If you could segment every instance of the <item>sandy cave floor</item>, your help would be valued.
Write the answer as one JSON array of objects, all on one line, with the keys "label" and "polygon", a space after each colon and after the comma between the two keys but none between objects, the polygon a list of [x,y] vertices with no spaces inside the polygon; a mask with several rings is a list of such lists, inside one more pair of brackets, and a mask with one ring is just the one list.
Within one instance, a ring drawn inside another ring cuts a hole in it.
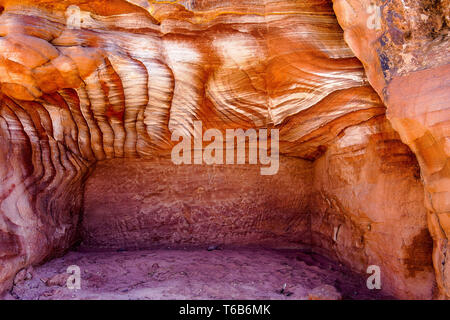
[{"label": "sandy cave floor", "polygon": [[[303,250],[285,250],[244,248],[211,251],[200,249],[178,250],[164,249],[140,251],[100,252],[70,252],[64,256],[53,260],[35,268],[29,273],[33,276],[16,284],[9,294],[9,299],[41,299],[45,300],[58,299],[307,299],[312,289],[325,284],[334,286],[341,294],[343,299],[381,299],[390,298],[376,291],[367,290],[364,278],[353,273],[341,265],[320,255]],[[71,290],[66,287],[67,269],[71,265],[78,265],[81,271],[81,290]],[[280,293],[285,283],[285,290]]]}]

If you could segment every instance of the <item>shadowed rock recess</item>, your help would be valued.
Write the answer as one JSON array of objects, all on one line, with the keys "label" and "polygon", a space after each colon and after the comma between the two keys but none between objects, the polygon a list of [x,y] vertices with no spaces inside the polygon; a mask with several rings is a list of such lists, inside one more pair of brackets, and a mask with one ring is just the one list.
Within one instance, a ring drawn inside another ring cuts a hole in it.
[{"label": "shadowed rock recess", "polygon": [[[108,1],[0,0],[0,293],[10,289],[16,272],[62,255],[76,245],[89,250],[103,250],[202,247],[214,244],[225,246],[263,246],[267,248],[296,248],[304,245],[363,275],[371,264],[380,267],[384,294],[407,299],[450,298],[450,161],[450,96],[449,1],[414,0],[247,0],[190,0],[178,1],[112,0]],[[279,171],[274,175],[260,175],[261,164],[175,165],[170,159],[175,131],[186,137],[194,136],[194,121],[202,121],[202,129],[279,129]],[[371,11],[374,3],[380,10]]]}]

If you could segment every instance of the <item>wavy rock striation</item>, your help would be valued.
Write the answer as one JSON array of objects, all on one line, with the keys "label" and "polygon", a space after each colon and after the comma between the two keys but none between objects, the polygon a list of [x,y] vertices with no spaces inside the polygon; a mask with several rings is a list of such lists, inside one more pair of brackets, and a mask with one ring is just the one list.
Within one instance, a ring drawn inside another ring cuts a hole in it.
[{"label": "wavy rock striation", "polygon": [[[0,0],[0,156],[0,190],[0,290],[8,288],[15,273],[23,267],[41,262],[63,252],[79,240],[81,229],[87,243],[106,247],[123,246],[145,247],[155,236],[164,243],[202,243],[212,240],[209,221],[220,228],[228,224],[230,232],[218,232],[227,242],[242,241],[249,233],[252,242],[286,236],[289,241],[301,241],[327,250],[359,271],[364,271],[368,262],[387,268],[386,290],[400,297],[431,298],[433,286],[426,218],[416,160],[386,121],[386,109],[377,94],[370,86],[363,67],[345,42],[330,1],[322,0],[298,1],[173,1],[39,1]],[[182,203],[192,184],[199,188],[210,182],[211,167],[201,166],[192,170],[157,160],[169,154],[174,144],[170,135],[176,130],[185,136],[192,136],[196,120],[202,121],[204,129],[253,128],[276,128],[280,130],[281,167],[280,176],[261,182],[252,170],[223,168],[213,175],[220,179],[196,199],[195,206],[210,210],[207,215],[192,215],[192,227],[183,228],[190,217]],[[362,55],[350,40],[348,25],[341,21],[351,48],[365,64],[371,82],[388,106],[390,120],[402,139],[417,155],[425,185],[431,225],[445,226],[446,185],[445,110],[441,102],[447,91],[435,81],[428,82],[436,91],[428,109],[410,103],[404,108],[389,91],[404,94],[403,76],[391,71],[391,87],[380,86],[378,71],[366,57],[376,60],[372,54]],[[228,178],[245,194],[260,185],[260,193],[240,197],[231,190],[222,202],[237,210],[228,217],[232,222],[241,208],[249,208],[248,202],[260,199],[261,212],[248,209],[244,225],[225,223],[214,197],[229,192],[220,184]],[[445,238],[430,227],[435,243],[435,265],[444,255]],[[154,203],[171,204],[177,199],[181,201],[166,211],[155,211]],[[422,91],[409,89],[415,102],[428,96]],[[341,227],[343,242],[329,231]],[[443,273],[437,270],[441,290],[445,290]],[[176,174],[180,174],[187,183],[177,187]],[[306,217],[311,225],[293,225]],[[403,192],[391,192],[392,185],[400,185]],[[346,12],[335,3],[338,16]],[[417,115],[407,120],[400,112]],[[86,178],[91,175],[83,202]],[[441,67],[442,80],[449,73]],[[238,178],[249,181],[240,187]],[[423,151],[432,145],[431,154]],[[104,221],[107,228],[98,227]]]}]

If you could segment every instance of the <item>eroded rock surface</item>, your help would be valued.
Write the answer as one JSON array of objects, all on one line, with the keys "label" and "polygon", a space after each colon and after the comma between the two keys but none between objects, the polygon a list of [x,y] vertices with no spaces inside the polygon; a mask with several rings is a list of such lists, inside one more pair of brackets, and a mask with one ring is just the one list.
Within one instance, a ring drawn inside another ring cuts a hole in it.
[{"label": "eroded rock surface", "polygon": [[282,157],[278,174],[271,176],[261,176],[259,165],[220,165],[210,166],[188,165],[174,166],[170,159],[139,160],[119,159],[103,161],[98,163],[86,186],[83,225],[83,246],[94,248],[113,249],[190,246],[267,244],[272,247],[279,246],[296,246],[309,240],[309,199],[312,165],[309,161],[293,158]]},{"label": "eroded rock surface", "polygon": [[[450,114],[449,109],[450,89],[449,65],[450,59],[449,16],[450,4],[448,0],[434,1],[405,1],[401,0],[383,1],[371,1],[335,0],[334,7],[339,21],[344,30],[345,39],[365,67],[371,84],[382,98],[387,107],[387,116],[405,144],[417,155],[425,188],[425,201],[428,212],[429,229],[434,239],[434,249],[433,260],[438,282],[442,297],[450,298],[450,249],[448,243],[450,228],[450,200],[449,142]],[[379,13],[377,16],[371,4],[375,5]],[[376,28],[373,21],[378,21]]]},{"label": "eroded rock surface", "polygon": [[[395,60],[388,77],[377,69],[380,64],[372,51],[360,53],[372,34],[355,44],[357,36],[348,35],[353,15],[345,25],[342,17],[348,10],[335,2],[335,8],[351,48],[363,62],[375,91],[370,86],[363,67],[345,42],[330,1],[184,1],[169,3],[146,1],[33,1],[1,0],[0,8],[0,162],[0,229],[0,291],[9,287],[17,271],[60,254],[81,239],[80,221],[84,221],[84,235],[89,245],[144,247],[154,235],[170,243],[206,243],[215,235],[211,225],[226,231],[225,219],[213,213],[228,214],[232,218],[245,211],[244,225],[230,224],[230,233],[218,232],[226,241],[297,241],[323,248],[361,272],[368,262],[381,265],[391,272],[386,290],[403,298],[431,297],[434,278],[429,271],[429,243],[424,225],[426,218],[416,160],[385,120],[386,109],[376,92],[383,98],[389,109],[389,118],[402,139],[417,155],[426,191],[425,196],[435,248],[434,260],[440,289],[445,290],[444,267],[436,267],[445,256],[446,248],[447,163],[446,86],[432,77],[447,80],[447,69],[439,67],[440,72],[427,73],[446,59],[420,60],[421,72],[434,79],[421,89],[411,89],[402,80],[417,76],[405,61]],[[193,123],[202,120],[204,130],[211,128],[275,128],[280,130],[281,169],[278,176],[268,179],[258,176],[256,167],[234,169],[199,166],[194,168],[155,164],[156,157],[167,157],[174,144],[170,135],[176,130],[186,137],[193,135]],[[351,229],[340,234],[350,239],[359,238],[367,223],[376,224],[364,250],[356,250],[353,241],[333,247],[329,242],[330,232],[342,222]],[[330,197],[346,205],[345,210],[323,209]],[[228,190],[218,181],[210,182],[211,172],[213,177],[231,181],[232,190]],[[390,102],[405,94],[411,94],[410,103]],[[86,189],[83,218],[82,213],[85,180],[93,170],[93,175]],[[197,216],[186,202],[209,212]],[[206,191],[196,193],[188,188],[190,183]],[[389,240],[395,232],[400,235],[392,248]],[[173,209],[158,211],[155,207],[165,203]],[[177,173],[187,184],[176,185]],[[205,217],[214,224],[195,223]],[[416,104],[422,99],[427,99],[427,107]],[[399,185],[398,193],[392,193],[391,185]],[[401,46],[397,44],[389,49],[394,54]],[[98,229],[102,218],[107,228]],[[327,175],[327,169],[335,171],[335,175]],[[341,188],[339,176],[346,181]],[[256,187],[262,193],[252,195]],[[249,203],[259,208],[251,211]]]},{"label": "eroded rock surface", "polygon": [[384,117],[378,117],[360,126],[347,128],[337,140],[315,164],[314,175],[314,190],[311,209],[312,242],[315,247],[324,249],[330,254],[361,272],[366,272],[368,265],[378,265],[382,271],[383,287],[401,298],[414,297],[424,299],[432,297],[434,293],[434,275],[431,258],[432,240],[427,229],[426,212],[424,205],[423,185],[420,180],[420,171],[414,155],[408,147],[401,142],[398,135]]}]

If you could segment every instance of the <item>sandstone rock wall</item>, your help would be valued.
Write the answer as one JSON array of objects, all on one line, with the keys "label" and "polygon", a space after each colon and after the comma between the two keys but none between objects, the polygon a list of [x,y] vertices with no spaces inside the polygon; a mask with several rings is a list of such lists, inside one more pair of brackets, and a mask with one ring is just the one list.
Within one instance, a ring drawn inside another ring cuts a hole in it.
[{"label": "sandstone rock wall", "polygon": [[[420,165],[425,189],[425,201],[428,211],[429,228],[434,240],[434,250],[433,259],[438,283],[442,297],[450,297],[450,250],[448,242],[450,228],[449,139],[450,118],[449,105],[450,92],[449,65],[450,59],[449,30],[449,12],[450,4],[448,0],[434,1],[423,0],[419,1],[372,1],[334,0],[334,6],[337,17],[344,30],[345,40],[365,66],[370,82],[387,106],[387,116],[396,131],[400,134],[402,141],[410,147],[416,155]],[[373,28],[374,11],[369,9],[370,4],[375,4],[379,11],[378,28]]]},{"label": "sandstone rock wall", "polygon": [[259,165],[173,165],[170,159],[129,160],[117,159],[99,162],[96,167],[86,186],[83,225],[83,247],[108,249],[166,247],[176,248],[198,246],[205,248],[212,245],[229,245],[233,246],[262,245],[273,247],[297,247],[302,243],[308,243],[310,238],[309,227],[309,195],[312,183],[312,162],[294,158],[281,157],[279,174],[271,176],[261,176]]},{"label": "sandstone rock wall", "polygon": [[220,166],[190,165],[174,166],[169,159],[149,159],[145,160],[117,159],[98,162],[86,185],[83,224],[83,248],[96,250],[139,249],[155,247],[179,248],[218,245],[224,246],[255,245],[273,247],[294,247],[305,246],[333,257],[364,275],[370,265],[380,266],[383,292],[405,299],[431,299],[437,294],[432,260],[432,239],[428,231],[420,170],[414,154],[401,140],[383,115],[358,125],[346,128],[329,146],[326,152],[314,162],[284,156],[280,157],[280,172],[273,176],[261,176],[258,165],[224,165]]},{"label": "sandstone rock wall", "polygon": [[398,135],[384,117],[378,117],[356,127],[347,128],[320,159],[315,162],[314,177],[314,191],[310,204],[311,212],[312,244],[316,249],[321,248],[361,273],[366,273],[368,266],[375,265],[380,267],[383,288],[392,295],[406,299],[430,299],[436,294],[435,289],[434,273],[431,260],[432,242],[427,226],[422,183],[420,179],[420,171],[414,155],[407,146],[401,142]]},{"label": "sandstone rock wall", "polygon": [[12,278],[18,270],[29,265],[33,265],[60,254],[74,243],[78,229],[82,204],[84,178],[88,171],[87,162],[61,142],[56,141],[52,135],[53,130],[49,112],[37,103],[23,103],[19,105],[9,98],[2,95],[0,102],[0,224],[0,292],[10,287]]},{"label": "sandstone rock wall", "polygon": [[[151,159],[169,154],[172,147],[171,133],[178,129],[185,136],[192,136],[194,120],[202,120],[204,128],[276,128],[280,130],[280,152],[284,155],[318,163],[314,175],[332,165],[356,175],[351,181],[355,188],[368,184],[366,188],[383,198],[372,205],[355,200],[344,216],[351,218],[364,206],[370,211],[385,199],[392,200],[388,185],[382,190],[384,178],[388,181],[406,180],[401,185],[415,195],[420,184],[411,180],[409,173],[415,170],[413,160],[396,162],[398,174],[384,173],[375,183],[365,175],[357,179],[359,170],[345,162],[334,162],[332,154],[338,149],[340,138],[350,130],[364,131],[370,121],[384,124],[386,109],[377,94],[370,86],[363,67],[345,42],[330,1],[322,0],[300,1],[184,1],[169,3],[124,0],[102,1],[0,0],[0,178],[0,256],[2,260],[0,282],[5,289],[14,273],[24,266],[40,262],[70,247],[76,239],[85,177],[99,160],[97,176],[117,171],[117,184],[127,171],[120,172],[120,162],[133,175],[139,174],[140,163],[150,170]],[[370,33],[360,26],[364,17],[358,8],[347,18],[348,8],[335,0],[335,8],[347,41],[366,68],[371,83],[387,105],[389,118],[403,140],[416,153],[424,182],[429,224],[435,245],[434,263],[441,292],[448,290],[447,236],[448,128],[446,105],[448,72],[443,67],[446,55],[445,37],[439,36],[446,27],[438,22],[432,24],[438,35],[429,50],[431,56],[420,61],[420,74],[412,72],[407,55],[401,62],[393,58],[403,45],[393,41],[384,54],[394,64],[387,69],[377,52],[378,33]],[[392,215],[396,218],[402,211],[405,247],[415,243],[420,257],[428,248],[419,218],[423,212],[416,200],[406,205],[407,194],[391,205],[400,210]],[[294,215],[293,208],[305,189],[291,187],[295,196],[279,194],[279,198],[288,200],[278,208],[272,200],[267,209],[279,218],[286,209],[288,220],[268,218],[262,222],[273,225],[273,234],[279,235]],[[386,267],[404,276],[409,264],[406,252],[401,264],[396,256],[383,257]],[[349,201],[331,185],[317,178],[317,192],[345,203]],[[383,255],[389,253],[385,240],[376,237],[362,254]],[[373,159],[375,173],[383,170],[382,160],[374,155],[374,142],[363,148],[369,155],[358,164],[365,165]],[[396,151],[406,155],[403,145],[388,141],[378,143],[387,154],[386,161],[396,157]],[[408,293],[414,281],[427,280],[425,270],[417,278],[401,276],[407,283],[388,282],[400,291]],[[281,185],[299,186],[305,179],[304,172],[296,182],[283,169]],[[324,225],[314,240],[328,249],[329,227]],[[318,221],[338,215],[331,208],[327,213],[317,209]],[[421,89],[409,87],[418,82],[417,76],[431,78]],[[344,245],[336,251],[344,261],[351,262],[351,252],[344,253]],[[392,234],[394,219],[387,217],[380,219]],[[99,185],[99,198],[106,192],[106,180]],[[421,53],[420,46],[410,46],[407,53]],[[421,269],[425,260],[420,259],[411,263]],[[428,282],[424,281],[422,295],[429,294]],[[441,7],[428,9],[440,12],[446,7],[444,0]],[[262,184],[265,195],[269,189],[267,182]],[[324,242],[320,243],[320,233],[324,234]],[[225,177],[228,168],[218,175]],[[233,206],[238,197],[231,197]],[[410,222],[418,225],[411,230]],[[355,236],[361,234],[355,226]],[[399,99],[405,95],[404,105]]]},{"label": "sandstone rock wall", "polygon": [[[249,1],[201,1],[166,4],[131,1],[29,1],[1,0],[0,5],[0,83],[2,95],[2,154],[3,158],[2,201],[2,245],[6,250],[0,281],[11,278],[13,273],[25,265],[39,262],[58,248],[68,248],[73,241],[75,223],[79,218],[80,190],[85,173],[95,161],[118,158],[148,158],[169,153],[173,144],[170,138],[172,131],[178,130],[188,137],[192,132],[193,120],[201,120],[206,128],[261,128],[279,126],[281,133],[281,152],[311,160],[317,158],[340,130],[384,113],[384,108],[376,95],[368,85],[361,65],[344,42],[329,1]],[[18,263],[11,258],[24,250],[37,258],[26,258]],[[38,225],[21,238],[21,229],[33,221]],[[8,125],[16,115],[10,115],[14,103],[14,113],[27,119]],[[21,196],[8,195],[13,184]],[[23,138],[11,139],[8,130]],[[41,194],[56,201],[38,200]],[[20,219],[23,209],[30,218]]]}]

